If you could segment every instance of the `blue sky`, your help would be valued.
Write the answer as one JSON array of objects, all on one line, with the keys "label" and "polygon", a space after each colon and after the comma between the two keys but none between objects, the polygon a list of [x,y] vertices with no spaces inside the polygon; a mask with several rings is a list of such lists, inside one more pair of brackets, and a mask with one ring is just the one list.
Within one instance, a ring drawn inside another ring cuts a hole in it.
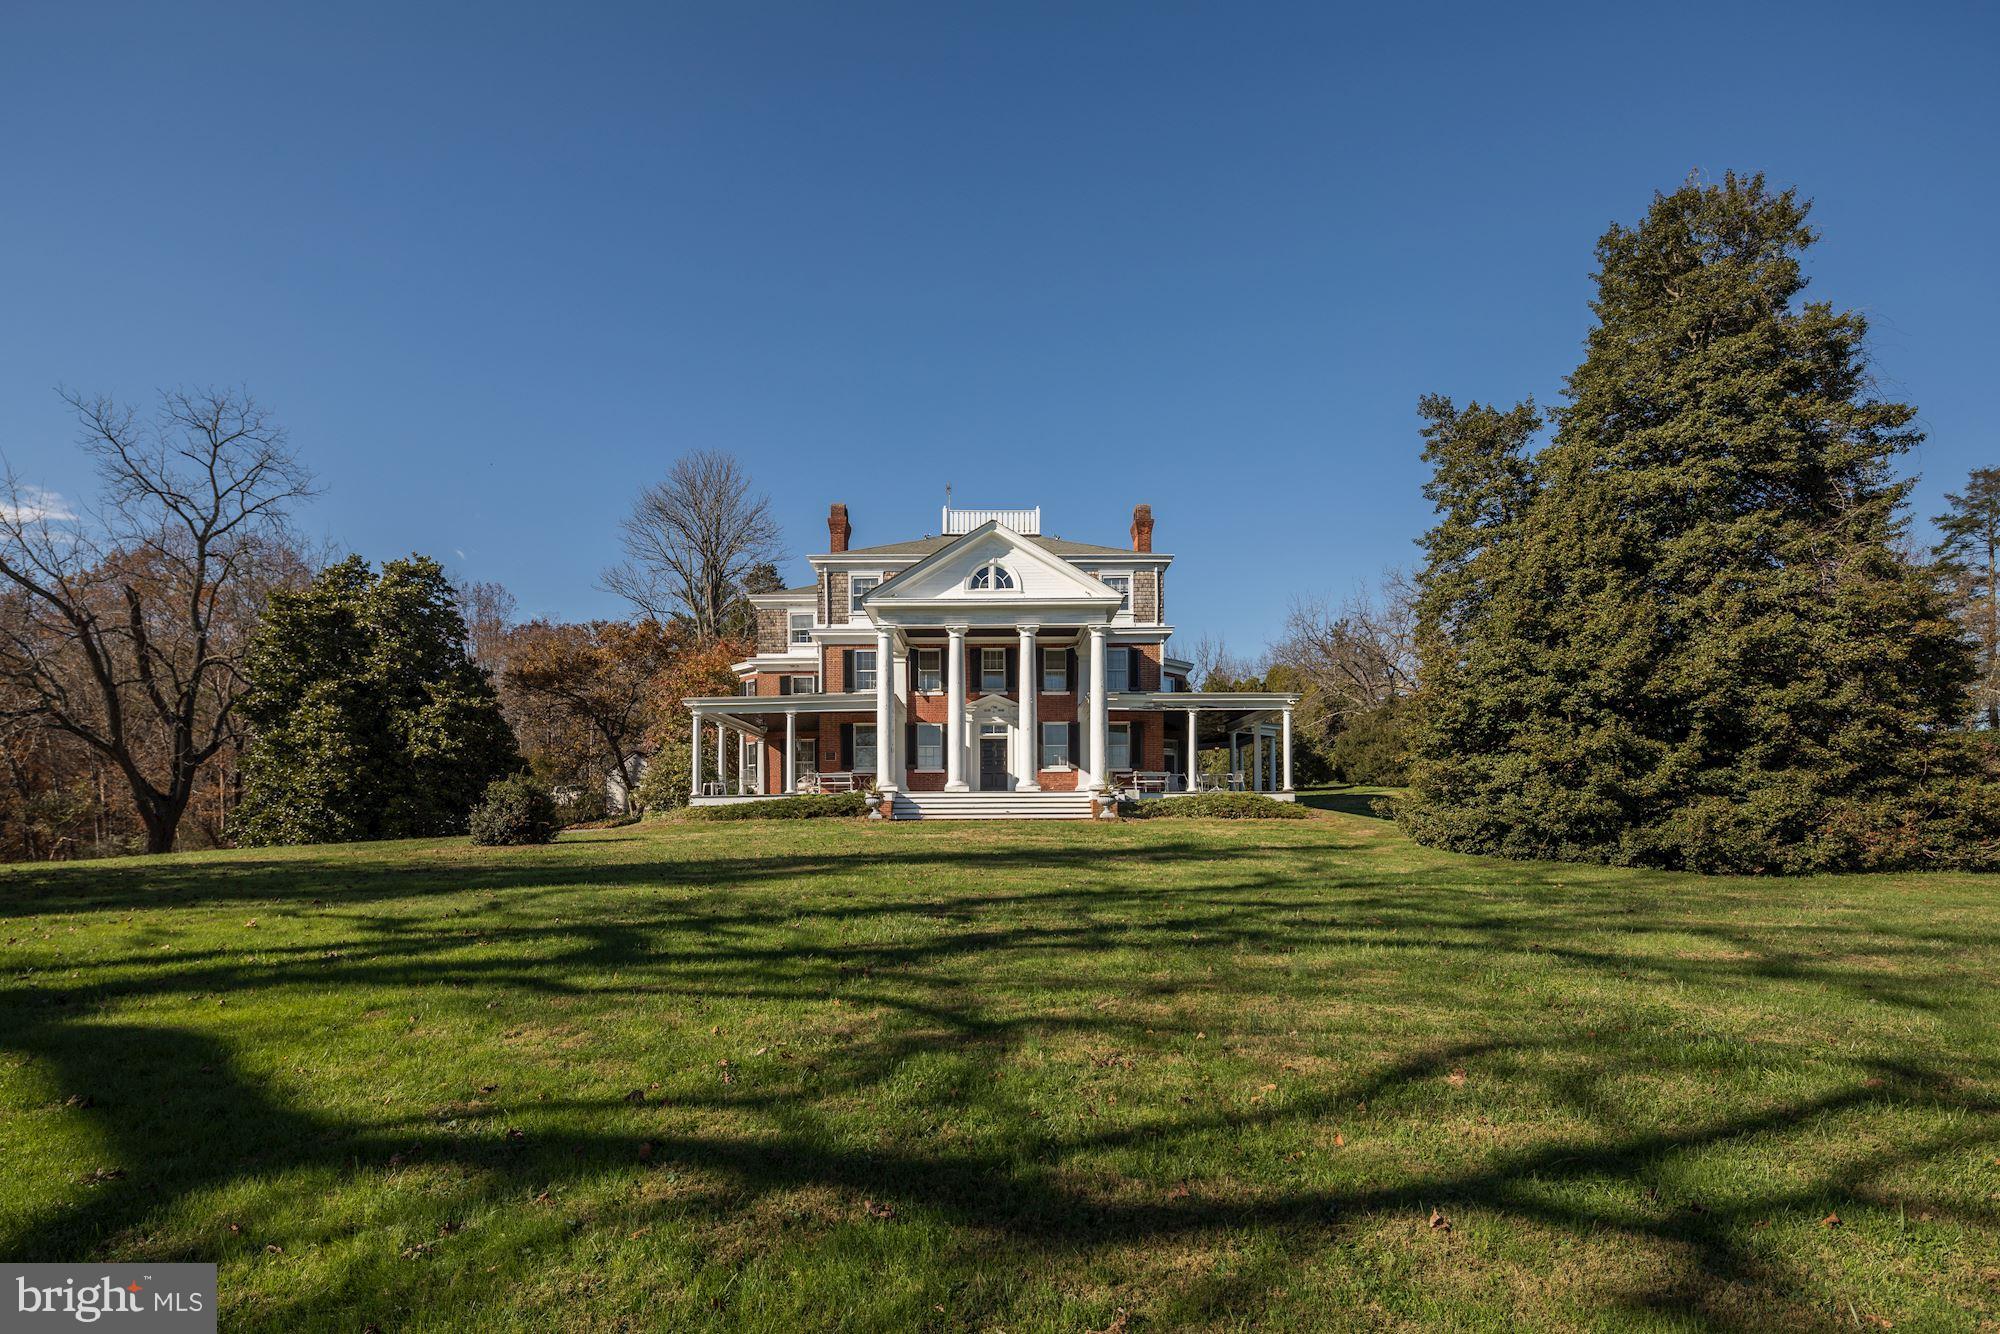
[{"label": "blue sky", "polygon": [[107,5],[13,0],[0,35],[0,446],[17,472],[72,497],[90,487],[55,385],[143,400],[164,384],[243,383],[280,415],[327,489],[301,517],[308,531],[378,559],[418,549],[514,590],[525,613],[579,618],[618,610],[595,586],[633,492],[690,447],[735,451],[772,496],[796,557],[824,546],[827,502],[846,501],[862,544],[930,531],[947,481],[965,504],[1042,504],[1050,532],[1122,544],[1134,501],[1155,505],[1159,546],[1178,555],[1170,612],[1181,627],[1254,651],[1297,595],[1338,594],[1410,557],[1427,518],[1413,409],[1419,393],[1552,402],[1580,352],[1594,238],[1694,170],[1759,169],[1817,199],[1813,294],[1869,312],[1882,388],[1917,404],[1930,439],[1913,461],[1922,515],[1973,466],[2000,464],[1994,409],[1999,21],[1990,5],[1449,6],[756,3],[630,6]]}]

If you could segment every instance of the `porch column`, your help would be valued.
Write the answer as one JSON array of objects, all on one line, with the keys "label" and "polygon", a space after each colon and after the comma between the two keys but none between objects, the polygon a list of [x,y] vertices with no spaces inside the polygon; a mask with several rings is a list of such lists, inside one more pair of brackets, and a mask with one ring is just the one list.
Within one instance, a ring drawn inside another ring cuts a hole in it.
[{"label": "porch column", "polygon": [[1239,772],[1242,767],[1241,762],[1240,729],[1230,731],[1229,737],[1230,759],[1229,769],[1232,774]]},{"label": "porch column", "polygon": [[727,793],[727,775],[724,725],[719,722],[714,727],[717,782],[723,793]]},{"label": "porch column", "polygon": [[1292,710],[1288,706],[1281,714],[1282,738],[1282,791],[1289,793],[1294,791],[1293,779]]},{"label": "porch column", "polygon": [[1186,710],[1187,722],[1187,748],[1184,760],[1184,790],[1188,792],[1196,791],[1198,768],[1198,738],[1197,709],[1191,707]]},{"label": "porch column", "polygon": [[875,786],[878,792],[892,792],[896,790],[894,760],[896,748],[894,714],[895,684],[894,635],[888,628],[880,628],[877,633],[876,666],[875,750],[876,756]]},{"label": "porch column", "polygon": [[1017,683],[1020,693],[1018,726],[1024,753],[1023,773],[1016,790],[1039,791],[1039,742],[1037,708],[1040,677],[1036,646],[1039,626],[1034,623],[1019,626],[1019,663]]},{"label": "porch column", "polygon": [[967,790],[964,773],[965,727],[965,638],[968,627],[964,625],[948,626],[947,717],[945,741],[946,759],[946,792],[963,792]]},{"label": "porch column", "polygon": [[1106,765],[1108,752],[1107,645],[1108,626],[1094,625],[1089,627],[1090,691],[1089,769],[1093,791],[1103,791],[1108,785],[1109,776]]},{"label": "porch column", "polygon": [[740,796],[749,795],[748,733],[738,732],[738,760],[737,791]]},{"label": "porch column", "polygon": [[691,712],[692,727],[691,740],[691,750],[690,793],[691,797],[700,795],[702,775],[701,751],[702,745],[700,718],[699,711]]},{"label": "porch column", "polygon": [[1254,791],[1265,791],[1264,744],[1264,726],[1260,723],[1252,732],[1253,775],[1251,786]]},{"label": "porch column", "polygon": [[785,715],[785,743],[781,774],[784,794],[793,795],[796,789],[797,712],[788,709]]}]

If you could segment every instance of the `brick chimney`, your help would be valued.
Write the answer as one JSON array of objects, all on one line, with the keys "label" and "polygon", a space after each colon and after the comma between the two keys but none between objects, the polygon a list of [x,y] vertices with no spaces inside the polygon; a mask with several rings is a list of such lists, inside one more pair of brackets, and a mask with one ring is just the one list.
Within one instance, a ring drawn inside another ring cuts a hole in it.
[{"label": "brick chimney", "polygon": [[1133,512],[1131,531],[1132,549],[1137,552],[1152,552],[1154,521],[1150,504],[1143,503],[1136,506]]},{"label": "brick chimney", "polygon": [[828,524],[830,539],[830,551],[834,553],[846,552],[849,548],[852,529],[848,516],[847,507],[842,503],[833,503],[829,513]]}]

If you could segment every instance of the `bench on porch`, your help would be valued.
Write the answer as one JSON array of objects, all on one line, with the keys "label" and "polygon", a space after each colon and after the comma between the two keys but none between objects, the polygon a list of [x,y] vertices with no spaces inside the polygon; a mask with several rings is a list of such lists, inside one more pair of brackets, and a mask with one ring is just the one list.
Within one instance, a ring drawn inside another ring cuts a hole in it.
[{"label": "bench on porch", "polygon": [[856,776],[851,772],[808,771],[798,777],[798,792],[808,794],[819,794],[856,791]]}]

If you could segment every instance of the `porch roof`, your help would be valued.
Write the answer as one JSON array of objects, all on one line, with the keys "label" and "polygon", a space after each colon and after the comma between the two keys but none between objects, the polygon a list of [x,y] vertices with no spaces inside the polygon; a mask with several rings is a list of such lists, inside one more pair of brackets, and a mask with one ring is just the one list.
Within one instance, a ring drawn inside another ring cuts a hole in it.
[{"label": "porch roof", "polygon": [[753,696],[690,697],[683,702],[695,716],[857,712],[873,714],[877,703],[874,690],[856,692]]}]

